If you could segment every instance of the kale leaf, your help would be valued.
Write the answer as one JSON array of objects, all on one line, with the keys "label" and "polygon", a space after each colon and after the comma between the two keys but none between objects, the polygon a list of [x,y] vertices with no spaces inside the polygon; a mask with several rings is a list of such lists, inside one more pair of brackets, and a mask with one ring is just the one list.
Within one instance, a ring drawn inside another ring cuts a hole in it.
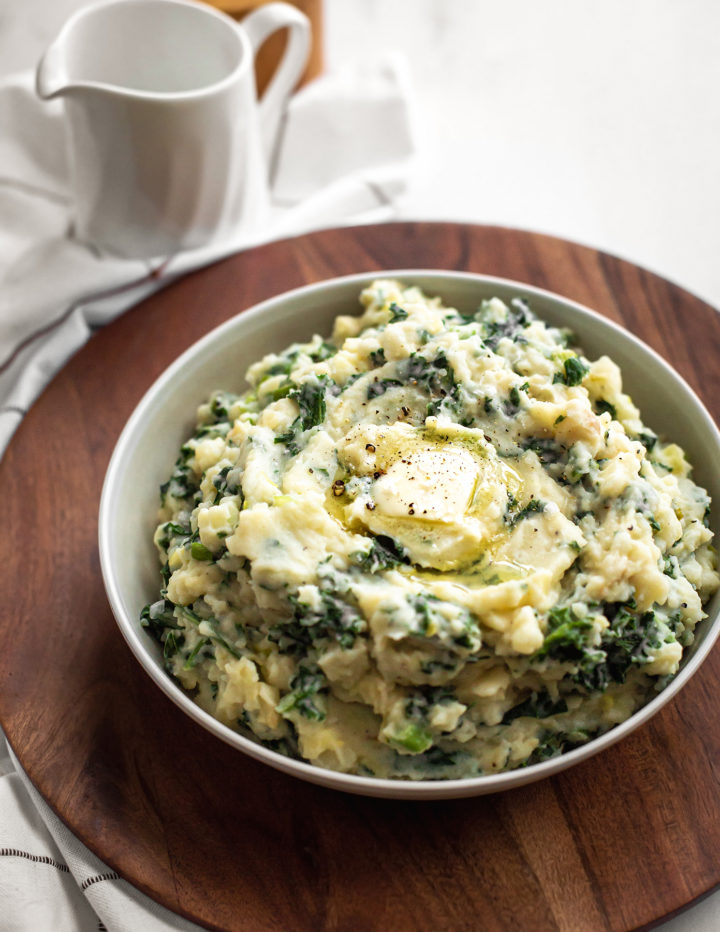
[{"label": "kale leaf", "polygon": [[323,361],[335,355],[338,351],[335,346],[327,342],[323,341],[315,352],[310,353],[310,358],[315,362]]},{"label": "kale leaf", "polygon": [[307,381],[289,392],[289,397],[297,402],[300,409],[299,419],[302,430],[308,430],[322,423],[326,414],[326,406],[325,395],[328,381],[327,377],[318,377],[317,381]]},{"label": "kale leaf", "polygon": [[454,701],[454,694],[445,687],[420,687],[412,691],[405,701],[403,711],[404,722],[398,724],[389,738],[391,744],[395,747],[401,748],[413,754],[420,754],[430,749],[433,743],[433,735],[430,725],[430,714],[435,705]]},{"label": "kale leaf", "polygon": [[172,521],[168,521],[159,526],[156,532],[156,542],[163,550],[167,551],[174,540],[183,539],[189,536],[191,532],[189,524],[182,524]]},{"label": "kale leaf", "polygon": [[560,463],[566,457],[567,451],[563,445],[557,443],[553,437],[531,437],[523,441],[521,445],[524,450],[530,450],[534,451],[543,465],[548,465]]},{"label": "kale leaf", "polygon": [[543,719],[554,715],[561,714],[567,711],[567,704],[563,698],[553,699],[545,689],[532,694],[525,700],[507,711],[504,716],[501,724],[506,725],[521,717],[529,717],[539,719]]},{"label": "kale leaf", "polygon": [[604,613],[610,622],[610,626],[603,634],[600,646],[606,656],[604,662],[587,670],[580,680],[587,688],[604,689],[611,682],[624,683],[628,672],[633,664],[642,664],[648,662],[652,650],[661,646],[661,639],[656,617],[654,611],[639,612],[627,603],[605,603],[603,607]]},{"label": "kale leaf", "polygon": [[301,664],[298,669],[290,684],[292,691],[288,693],[281,699],[276,708],[279,713],[283,715],[291,711],[296,711],[305,718],[314,721],[323,721],[326,716],[324,701],[318,701],[322,694],[328,691],[329,687],[326,677],[319,667],[315,664]]},{"label": "kale leaf", "polygon": [[409,633],[414,636],[432,638],[442,643],[452,650],[457,647],[469,650],[477,650],[481,644],[480,632],[476,621],[468,610],[464,609],[451,622],[440,610],[441,600],[431,594],[415,593],[406,598],[414,613],[414,618]]},{"label": "kale leaf", "polygon": [[541,734],[538,745],[527,759],[521,766],[525,767],[537,764],[565,753],[587,742],[591,734],[578,730],[568,734],[560,732],[547,731]]},{"label": "kale leaf", "polygon": [[588,652],[586,642],[588,632],[592,630],[593,626],[590,620],[578,617],[570,606],[564,606],[551,609],[548,615],[548,627],[542,647],[534,654],[537,659],[548,657],[561,662],[579,662],[585,660]]},{"label": "kale leaf", "polygon": [[176,461],[173,471],[169,480],[160,486],[161,503],[165,506],[168,495],[177,500],[191,503],[193,507],[201,498],[198,479],[188,464],[189,459],[194,455],[194,449],[186,445],[181,448],[180,455]]},{"label": "kale leaf", "polygon": [[522,298],[516,298],[511,301],[506,318],[501,321],[486,319],[483,306],[476,315],[482,326],[482,336],[484,341],[491,350],[496,350],[501,339],[505,338],[517,341],[522,339],[521,331],[529,325],[533,318],[526,300]]},{"label": "kale leaf", "polygon": [[269,629],[268,639],[277,644],[280,652],[284,654],[302,653],[315,644],[324,640],[337,642],[342,648],[347,649],[353,646],[357,637],[367,630],[366,622],[355,606],[345,599],[341,598],[330,589],[320,591],[321,605],[317,610],[302,602],[295,596],[290,596],[289,600],[293,608],[293,615],[288,621],[274,625]]},{"label": "kale leaf", "polygon": [[459,386],[455,379],[453,368],[444,352],[440,352],[431,360],[417,353],[412,354],[408,359],[398,364],[398,373],[403,380],[425,391],[430,397],[427,412],[428,416],[436,415],[445,403],[449,403],[451,407],[457,408],[460,402]]},{"label": "kale leaf", "polygon": [[209,406],[212,423],[225,422],[229,420],[229,413],[234,404],[239,400],[240,396],[232,393],[221,391],[216,391],[211,395]]},{"label": "kale leaf", "polygon": [[242,475],[242,470],[231,466],[224,466],[213,478],[212,483],[216,490],[216,494],[212,504],[218,504],[224,496],[240,496],[240,501],[239,505],[242,506],[244,499],[240,484]]},{"label": "kale leaf", "polygon": [[534,655],[537,660],[547,657],[577,665],[572,680],[589,692],[604,691],[610,683],[624,683],[632,664],[642,665],[652,658],[652,650],[661,646],[661,637],[656,617],[653,611],[638,612],[633,601],[622,603],[603,603],[602,610],[610,624],[603,632],[598,646],[592,643],[593,625],[591,620],[577,617],[570,606],[556,607],[548,615],[548,628],[543,645]]},{"label": "kale leaf", "polygon": [[371,400],[384,394],[391,387],[401,386],[402,382],[396,379],[387,378],[389,379],[374,379],[369,385],[367,391],[367,400]]},{"label": "kale leaf", "polygon": [[575,386],[580,384],[589,371],[589,366],[585,363],[577,356],[571,356],[563,362],[563,372],[556,372],[553,379],[553,383],[561,383],[570,386]]},{"label": "kale leaf", "polygon": [[407,564],[411,561],[405,549],[390,537],[386,535],[378,535],[373,537],[370,549],[366,552],[358,551],[350,555],[351,560],[361,569],[372,574],[402,564]]},{"label": "kale leaf", "polygon": [[140,616],[140,622],[142,626],[148,628],[153,637],[159,640],[167,628],[178,628],[179,626],[174,614],[175,605],[169,599],[161,599],[153,603],[146,605],[142,610]]},{"label": "kale leaf", "polygon": [[399,306],[396,302],[392,302],[389,307],[390,313],[391,314],[389,322],[392,323],[406,319],[408,316],[408,312]]},{"label": "kale leaf", "polygon": [[532,499],[524,507],[519,510],[514,510],[517,506],[517,502],[514,497],[510,499],[504,518],[505,522],[512,528],[526,518],[534,514],[542,513],[545,508],[545,502],[539,499]]},{"label": "kale leaf", "polygon": [[603,399],[598,399],[595,403],[595,408],[598,414],[601,414],[606,412],[610,414],[612,419],[617,419],[617,412],[615,406]]},{"label": "kale leaf", "polygon": [[285,444],[291,456],[298,455],[300,448],[298,441],[299,434],[321,424],[324,420],[326,415],[326,393],[338,388],[336,383],[326,375],[322,374],[313,379],[306,381],[288,392],[288,397],[296,402],[300,410],[299,415],[286,431],[275,438],[274,442]]}]

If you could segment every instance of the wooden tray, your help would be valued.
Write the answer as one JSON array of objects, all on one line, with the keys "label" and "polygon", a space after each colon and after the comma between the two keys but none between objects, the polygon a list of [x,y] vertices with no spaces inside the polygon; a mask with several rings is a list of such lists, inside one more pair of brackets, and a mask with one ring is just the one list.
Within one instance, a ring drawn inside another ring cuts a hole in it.
[{"label": "wooden tray", "polygon": [[720,413],[720,318],[714,310],[677,287],[628,263],[557,239],[504,229],[447,224],[405,223],[322,232],[248,251],[186,278],[147,301],[96,335],[55,379],[24,420],[0,467],[7,516],[1,549],[5,592],[0,659],[0,717],[12,746],[36,787],[70,828],[118,873],[169,908],[212,928],[258,930],[632,929],[678,910],[720,882],[720,720],[715,713],[720,672],[720,652],[716,649],[684,691],[648,724],[600,756],[541,783],[494,796],[437,803],[394,802],[353,797],[302,783],[242,756],[187,719],[152,683],[128,651],[107,606],[98,564],[96,518],[102,479],[116,438],[139,397],[175,356],[208,329],[255,302],[304,283],[344,273],[403,267],[466,269],[520,279],[583,302],[628,327],[672,362],[702,397],[717,420]]}]

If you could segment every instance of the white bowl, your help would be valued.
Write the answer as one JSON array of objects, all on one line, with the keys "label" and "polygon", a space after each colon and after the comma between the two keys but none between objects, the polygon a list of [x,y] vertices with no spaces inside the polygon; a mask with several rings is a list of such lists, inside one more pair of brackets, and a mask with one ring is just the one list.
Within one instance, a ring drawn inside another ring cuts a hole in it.
[{"label": "white bowl", "polygon": [[623,371],[624,386],[642,412],[644,422],[659,434],[669,436],[684,448],[694,468],[694,480],[707,489],[714,501],[720,502],[720,433],[699,399],[679,375],[651,349],[624,330],[586,308],[544,290],[506,280],[462,272],[411,270],[397,270],[348,276],[310,285],[267,300],[216,328],[182,354],[149,389],[130,418],[117,443],[105,479],[99,514],[99,548],[104,582],[114,615],[130,648],[151,678],[183,711],[223,741],[277,769],[317,784],[353,793],[390,798],[433,799],[478,795],[515,787],[549,776],[604,750],[647,721],[684,686],[706,657],[720,630],[720,592],[706,609],[709,616],[698,628],[695,643],[687,650],[680,671],[667,688],[623,724],[567,754],[519,770],[461,780],[408,782],[342,774],[290,759],[232,731],[198,707],[164,670],[160,647],[139,623],[140,608],[157,597],[160,570],[152,539],[158,502],[158,488],[170,472],[182,442],[193,432],[195,408],[216,388],[239,392],[245,391],[244,374],[249,364],[296,341],[307,341],[314,333],[329,334],[332,320],[340,313],[359,313],[358,296],[362,288],[379,276],[416,284],[464,312],[474,312],[482,299],[497,296],[505,300],[523,294],[541,319],[570,328],[590,359],[609,354]]}]

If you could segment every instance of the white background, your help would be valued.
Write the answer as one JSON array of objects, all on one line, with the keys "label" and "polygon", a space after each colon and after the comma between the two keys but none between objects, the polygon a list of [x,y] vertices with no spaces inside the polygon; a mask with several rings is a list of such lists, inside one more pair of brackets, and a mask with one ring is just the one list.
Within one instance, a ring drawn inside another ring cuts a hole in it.
[{"label": "white background", "polygon": [[[401,213],[406,218],[463,220],[521,227],[574,239],[641,263],[720,307],[720,3],[713,0],[529,0],[326,0],[326,59],[328,70],[350,60],[371,60],[390,48],[406,56],[415,93],[419,154]],[[83,3],[79,0],[0,0],[0,74],[31,67],[69,14]],[[665,926],[673,930],[720,930],[720,893]]]},{"label": "white background", "polygon": [[326,0],[328,66],[354,56],[371,56],[383,47],[399,47],[408,57],[417,98],[422,154],[412,193],[404,206],[407,216],[497,223],[559,234],[631,259],[667,276],[720,307],[720,5],[714,0],[528,0],[490,3],[485,0]]},{"label": "white background", "polygon": [[[415,93],[421,152],[403,213],[405,217],[497,223],[557,234],[621,255],[657,271],[720,307],[720,4],[713,0],[532,0],[326,0],[326,58],[328,69],[352,59],[371,59],[387,48],[401,50],[408,59]],[[32,66],[79,0],[0,0],[0,73]]]}]

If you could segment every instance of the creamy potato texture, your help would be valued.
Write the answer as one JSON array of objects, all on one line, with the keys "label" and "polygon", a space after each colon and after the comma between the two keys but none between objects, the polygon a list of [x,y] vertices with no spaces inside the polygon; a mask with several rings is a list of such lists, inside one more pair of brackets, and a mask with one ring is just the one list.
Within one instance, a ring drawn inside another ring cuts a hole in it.
[{"label": "creamy potato texture", "polygon": [[183,446],[171,477],[162,488],[162,509],[155,539],[162,565],[161,597],[143,610],[143,621],[162,644],[167,670],[218,720],[284,753],[336,770],[404,779],[446,779],[503,771],[554,757],[627,719],[674,676],[707,600],[718,586],[705,491],[693,483],[683,451],[645,428],[609,357],[588,362],[566,332],[538,321],[523,299],[482,301],[477,313],[468,317],[401,283],[379,280],[361,294],[362,315],[337,317],[332,334],[269,356],[249,368],[250,391],[241,397],[218,392],[199,409],[197,432]]}]

